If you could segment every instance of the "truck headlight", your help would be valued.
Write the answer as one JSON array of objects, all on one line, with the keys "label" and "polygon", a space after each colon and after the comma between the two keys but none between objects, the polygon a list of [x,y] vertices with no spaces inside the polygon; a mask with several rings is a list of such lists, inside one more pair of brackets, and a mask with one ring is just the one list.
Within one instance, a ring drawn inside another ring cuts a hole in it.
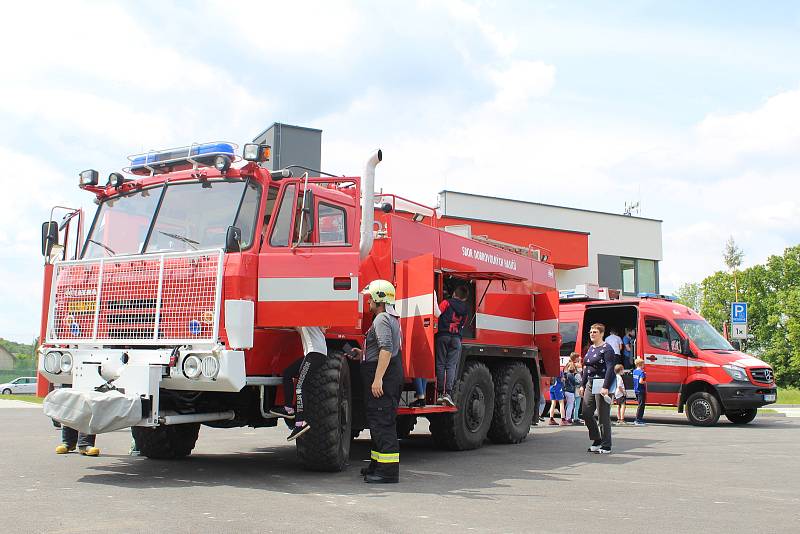
[{"label": "truck headlight", "polygon": [[220,365],[218,360],[215,356],[211,355],[203,358],[201,366],[202,375],[206,378],[212,379],[216,377],[220,369]]},{"label": "truck headlight", "polygon": [[185,376],[190,379],[197,379],[201,374],[201,359],[194,355],[190,355],[184,359],[182,368]]},{"label": "truck headlight", "polygon": [[72,369],[73,365],[73,358],[71,354],[67,352],[61,354],[59,361],[60,371],[64,373],[70,373]]},{"label": "truck headlight", "polygon": [[49,352],[44,356],[44,360],[43,364],[45,371],[51,374],[58,374],[60,371],[60,352]]},{"label": "truck headlight", "polygon": [[738,381],[747,382],[749,381],[745,370],[737,366],[731,365],[723,365],[722,367],[725,371],[733,380]]}]

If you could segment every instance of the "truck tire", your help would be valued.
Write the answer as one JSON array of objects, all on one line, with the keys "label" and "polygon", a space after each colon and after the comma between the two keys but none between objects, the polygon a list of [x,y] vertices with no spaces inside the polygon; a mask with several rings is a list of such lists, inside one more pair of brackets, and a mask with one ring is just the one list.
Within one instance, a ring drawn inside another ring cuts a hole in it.
[{"label": "truck tire", "polygon": [[518,443],[526,439],[529,432],[536,405],[531,373],[525,365],[518,362],[495,368],[493,375],[495,399],[493,419],[488,434],[489,439],[495,443]]},{"label": "truck tire", "polygon": [[399,439],[408,439],[416,424],[417,418],[416,416],[408,415],[403,416],[398,416],[396,424],[397,430],[397,434]]},{"label": "truck tire", "polygon": [[468,450],[478,448],[483,444],[491,425],[494,405],[494,388],[491,374],[485,364],[477,362],[468,362],[459,380],[454,387],[453,399],[458,409],[456,413],[448,413],[430,416],[430,429],[434,442],[438,447],[454,450]]},{"label": "truck tire", "polygon": [[731,423],[739,425],[747,424],[751,422],[755,419],[758,410],[755,408],[750,408],[752,409],[735,410],[726,411],[725,414],[726,417]]},{"label": "truck tire", "polygon": [[348,463],[352,439],[351,387],[349,367],[340,351],[333,351],[318,370],[306,378],[307,390],[305,402],[305,416],[312,428],[297,439],[297,454],[304,467],[309,470],[335,472],[343,470]]},{"label": "truck tire", "polygon": [[701,391],[690,395],[686,402],[686,415],[691,424],[698,426],[712,426],[716,424],[721,414],[721,409],[719,401],[714,395],[707,392]]},{"label": "truck tire", "polygon": [[190,423],[186,424],[170,425],[155,427],[132,427],[133,438],[141,454],[152,459],[177,459],[189,456],[197,441],[200,427],[200,423]]}]

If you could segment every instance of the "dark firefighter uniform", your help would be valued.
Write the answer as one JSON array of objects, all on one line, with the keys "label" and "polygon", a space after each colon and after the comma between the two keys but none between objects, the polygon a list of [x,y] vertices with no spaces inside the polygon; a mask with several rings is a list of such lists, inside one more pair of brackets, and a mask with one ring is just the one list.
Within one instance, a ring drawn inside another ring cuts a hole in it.
[{"label": "dark firefighter uniform", "polygon": [[[401,333],[398,315],[392,304],[385,303],[386,310],[376,315],[371,326],[366,335],[364,351],[364,360],[361,365],[362,377],[365,388],[366,416],[372,441],[370,466],[365,470],[365,482],[395,482],[399,480],[399,444],[396,427],[397,410],[404,379],[400,353],[401,343]],[[391,353],[391,358],[382,380],[383,395],[376,398],[371,390],[378,365],[378,359],[381,349]]]}]

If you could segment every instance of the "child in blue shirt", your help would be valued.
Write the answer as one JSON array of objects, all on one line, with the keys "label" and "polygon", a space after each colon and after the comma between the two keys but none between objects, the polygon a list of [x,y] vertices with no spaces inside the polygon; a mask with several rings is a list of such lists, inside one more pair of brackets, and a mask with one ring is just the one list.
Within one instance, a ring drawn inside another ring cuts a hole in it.
[{"label": "child in blue shirt", "polygon": [[638,405],[635,422],[634,424],[640,426],[644,425],[643,417],[645,408],[647,387],[646,382],[646,373],[643,368],[644,360],[638,357],[635,361],[636,368],[633,372],[634,391],[636,395]]}]

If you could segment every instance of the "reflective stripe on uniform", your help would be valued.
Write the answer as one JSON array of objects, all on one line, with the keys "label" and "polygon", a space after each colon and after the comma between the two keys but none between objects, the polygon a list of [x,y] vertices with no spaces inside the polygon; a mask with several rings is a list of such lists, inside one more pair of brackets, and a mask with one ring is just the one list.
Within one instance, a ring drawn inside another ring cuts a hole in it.
[{"label": "reflective stripe on uniform", "polygon": [[377,451],[371,450],[371,460],[374,460],[380,463],[399,463],[399,453],[382,453]]}]

